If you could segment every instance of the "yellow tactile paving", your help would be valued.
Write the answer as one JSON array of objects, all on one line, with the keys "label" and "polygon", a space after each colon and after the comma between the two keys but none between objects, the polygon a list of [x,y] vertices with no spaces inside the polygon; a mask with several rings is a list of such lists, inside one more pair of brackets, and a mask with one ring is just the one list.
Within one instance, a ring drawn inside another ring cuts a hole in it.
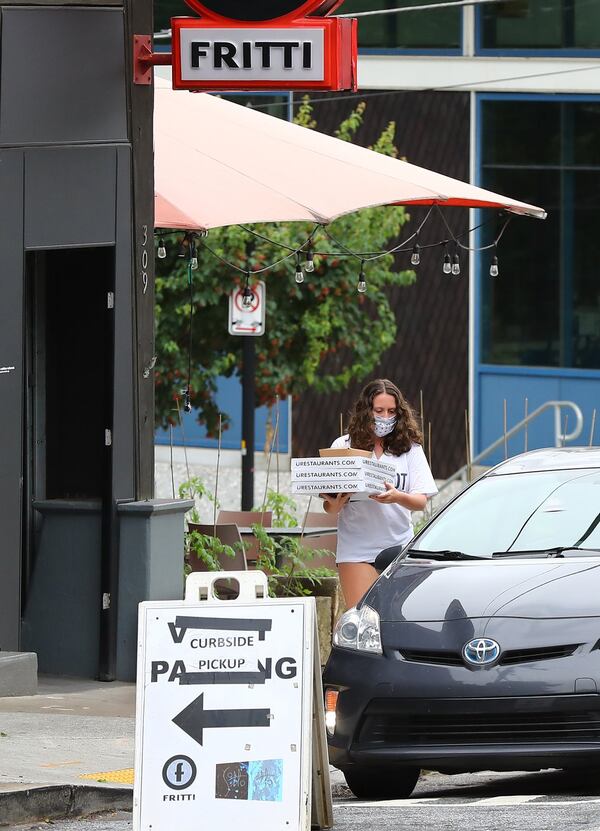
[{"label": "yellow tactile paving", "polygon": [[124,784],[134,784],[134,769],[124,769],[119,770],[85,774],[81,775],[80,778],[93,780],[103,782],[114,782]]}]

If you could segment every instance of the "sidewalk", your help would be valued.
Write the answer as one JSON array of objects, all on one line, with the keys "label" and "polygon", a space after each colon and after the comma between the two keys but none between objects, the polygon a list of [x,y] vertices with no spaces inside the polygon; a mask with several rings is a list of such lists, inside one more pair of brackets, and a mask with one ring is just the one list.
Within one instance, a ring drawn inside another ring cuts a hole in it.
[{"label": "sidewalk", "polygon": [[[26,697],[0,698],[0,825],[95,812],[101,810],[132,809],[135,723],[135,685],[117,682],[105,683],[88,680],[42,677],[39,681],[39,695]],[[332,769],[331,777],[334,796],[344,790],[345,782],[341,773]]]}]

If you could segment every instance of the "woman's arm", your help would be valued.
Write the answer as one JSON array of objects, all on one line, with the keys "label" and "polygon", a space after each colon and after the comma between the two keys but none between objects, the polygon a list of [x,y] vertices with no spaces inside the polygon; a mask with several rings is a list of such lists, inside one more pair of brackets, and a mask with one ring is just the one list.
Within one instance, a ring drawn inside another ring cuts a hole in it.
[{"label": "woman's arm", "polygon": [[326,513],[336,515],[342,510],[344,506],[350,499],[350,495],[341,493],[334,496],[324,493],[320,495],[324,502],[323,506]]}]

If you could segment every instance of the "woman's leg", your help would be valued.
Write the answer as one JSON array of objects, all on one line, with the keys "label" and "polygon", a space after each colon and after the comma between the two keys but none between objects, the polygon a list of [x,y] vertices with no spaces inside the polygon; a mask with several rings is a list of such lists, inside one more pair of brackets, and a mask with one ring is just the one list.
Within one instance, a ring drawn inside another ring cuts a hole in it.
[{"label": "woman's leg", "polygon": [[369,563],[338,563],[338,569],[341,586],[347,608],[354,607],[357,603],[378,578],[379,574],[377,570]]}]

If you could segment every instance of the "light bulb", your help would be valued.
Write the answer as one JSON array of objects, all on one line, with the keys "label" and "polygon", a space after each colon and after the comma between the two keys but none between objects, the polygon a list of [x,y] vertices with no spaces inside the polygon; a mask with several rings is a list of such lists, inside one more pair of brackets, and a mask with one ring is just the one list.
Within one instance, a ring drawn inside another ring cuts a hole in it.
[{"label": "light bulb", "polygon": [[309,273],[314,272],[314,258],[312,246],[309,246],[306,253],[306,260],[304,266],[305,271]]},{"label": "light bulb", "polygon": [[359,275],[357,286],[357,291],[362,294],[362,293],[366,293],[367,289],[367,285],[365,273],[363,268],[361,268]]},{"label": "light bulb", "polygon": [[302,270],[300,259],[300,255],[301,254],[297,253],[296,258],[296,263],[295,280],[298,285],[304,282],[304,274]]},{"label": "light bulb", "polygon": [[489,272],[491,277],[497,277],[499,274],[498,260],[497,256],[492,257],[492,261]]},{"label": "light bulb", "polygon": [[420,263],[420,255],[419,251],[420,245],[416,244],[413,249],[411,257],[411,264],[414,266],[418,266]]},{"label": "light bulb", "polygon": [[190,265],[192,270],[197,270],[198,268],[198,260],[196,256],[195,255],[191,257],[190,261]]},{"label": "light bulb", "polygon": [[180,258],[186,258],[188,254],[188,247],[189,243],[185,236],[181,241],[179,247],[177,256]]},{"label": "light bulb", "polygon": [[241,302],[242,308],[247,311],[251,311],[254,299],[254,295],[250,288],[247,285],[244,289]]},{"label": "light bulb", "polygon": [[447,252],[444,257],[443,266],[443,273],[447,275],[452,273],[452,269],[451,260],[450,256]]},{"label": "light bulb", "polygon": [[157,255],[159,259],[165,259],[167,255],[166,246],[165,248],[164,242],[160,241],[159,244],[157,251]]},{"label": "light bulb", "polygon": [[456,276],[460,275],[460,262],[458,254],[453,255],[451,270],[452,275]]}]

